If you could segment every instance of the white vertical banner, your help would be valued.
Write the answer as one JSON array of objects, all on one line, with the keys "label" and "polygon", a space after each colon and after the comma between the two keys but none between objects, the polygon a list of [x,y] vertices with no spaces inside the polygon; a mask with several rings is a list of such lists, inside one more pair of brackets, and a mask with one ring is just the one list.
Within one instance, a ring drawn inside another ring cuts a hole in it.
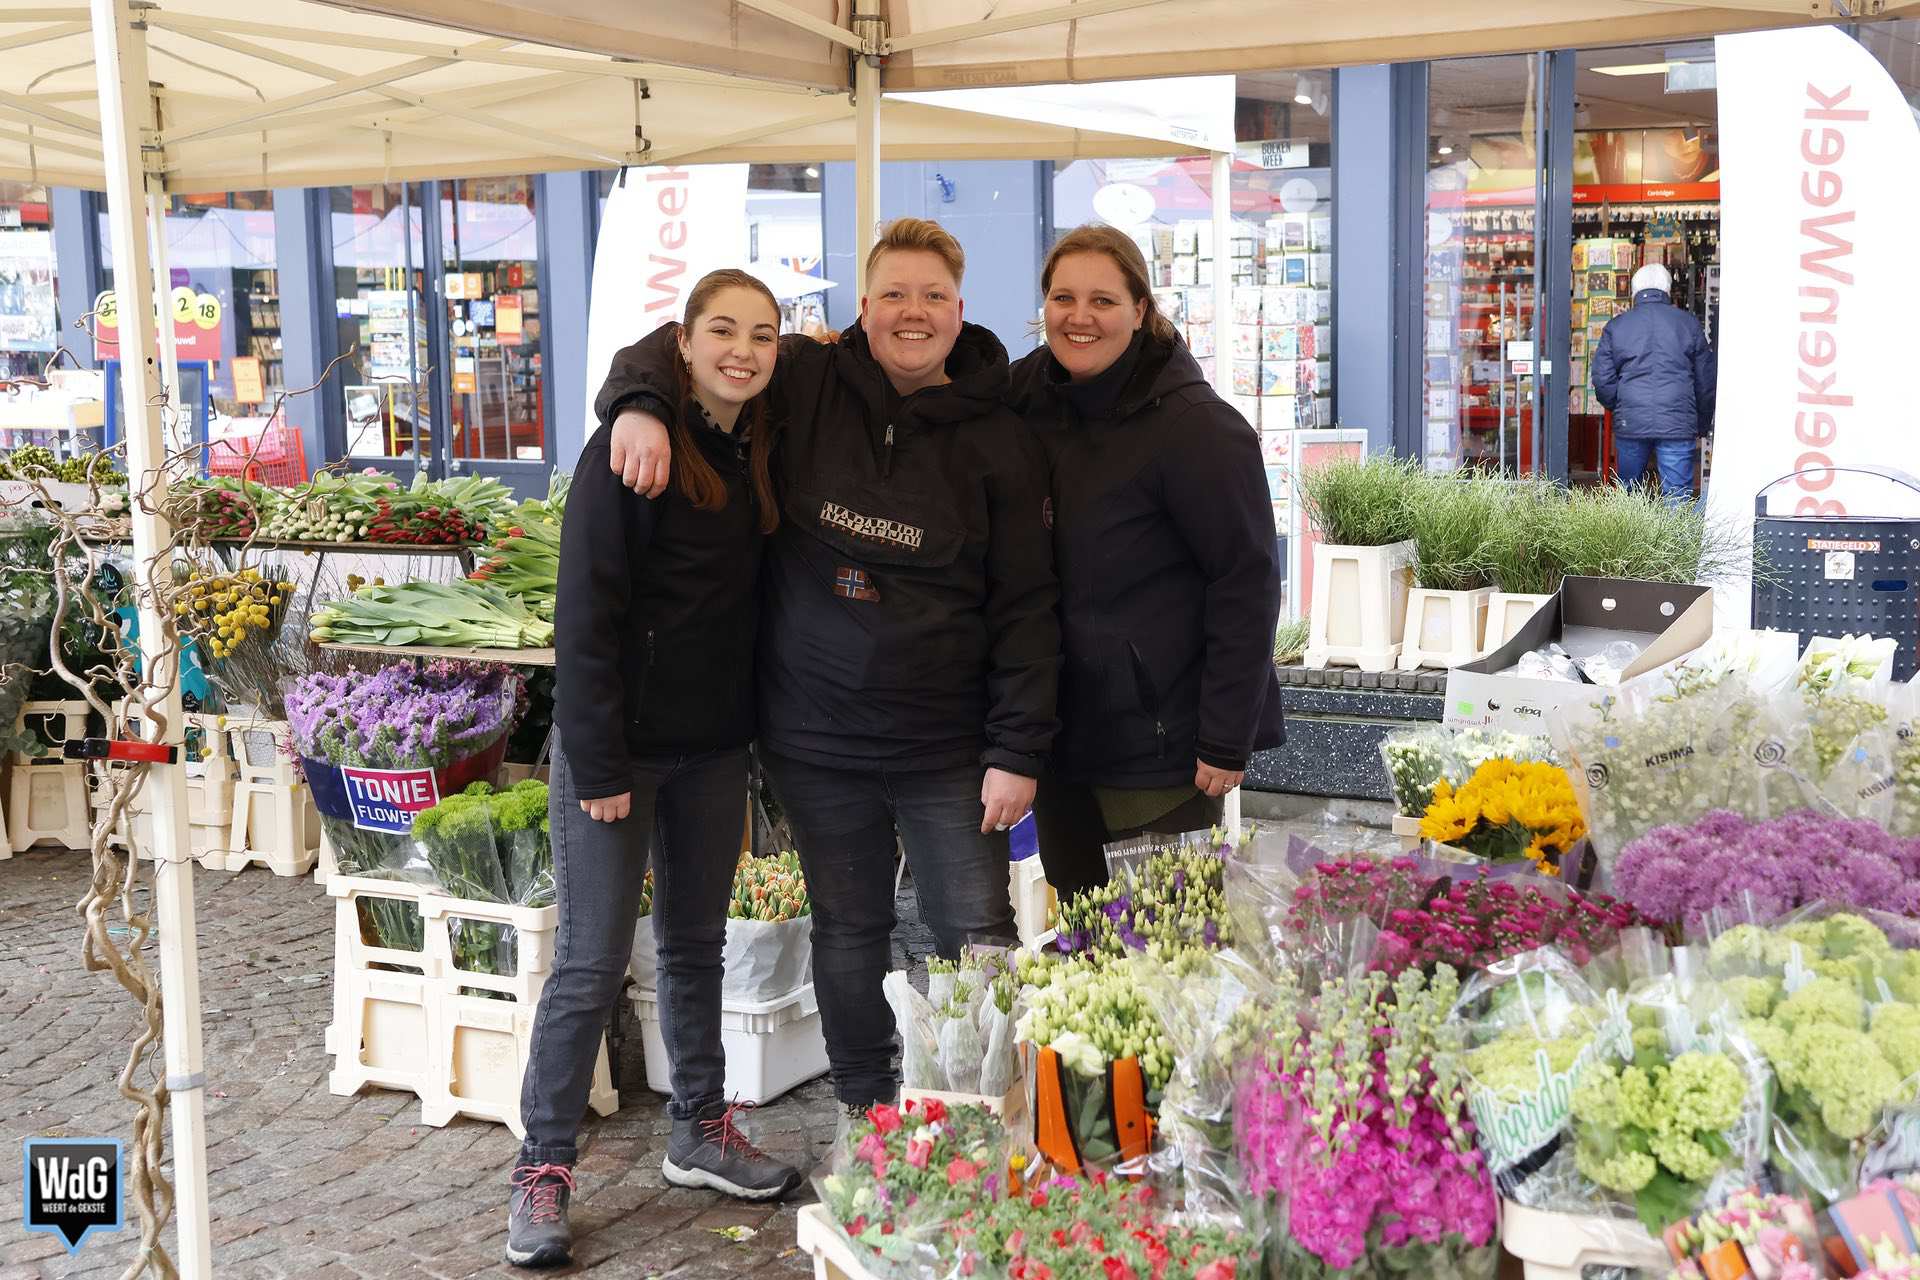
[{"label": "white vertical banner", "polygon": [[[1920,252],[1916,252],[1916,210],[1920,210],[1920,125],[1894,81],[1866,48],[1834,26],[1720,37],[1716,41],[1722,175],[1722,297],[1716,437],[1707,509],[1751,538],[1756,494],[1775,479],[1806,470],[1770,493],[1769,514],[1878,516],[1919,514],[1912,492],[1881,479],[1822,468],[1880,464],[1920,473],[1911,427],[1920,369],[1913,352],[1913,309],[1920,292]],[[1746,579],[1715,589],[1720,626],[1749,626],[1752,584]]]},{"label": "white vertical banner", "polygon": [[[681,320],[687,295],[702,276],[718,267],[746,265],[748,241],[746,212],[747,164],[631,168],[613,186],[604,205],[596,247],[589,309],[585,440],[598,428],[592,406],[617,352],[664,323]],[[572,458],[560,462],[570,469]]]}]

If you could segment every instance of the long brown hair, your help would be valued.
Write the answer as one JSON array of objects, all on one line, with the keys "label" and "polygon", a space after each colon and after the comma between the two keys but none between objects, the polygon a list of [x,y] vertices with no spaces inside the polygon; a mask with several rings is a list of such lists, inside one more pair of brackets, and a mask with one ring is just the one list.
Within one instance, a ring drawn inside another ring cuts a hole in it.
[{"label": "long brown hair", "polygon": [[1106,224],[1088,223],[1073,229],[1055,243],[1044,262],[1041,282],[1043,298],[1050,289],[1052,276],[1059,261],[1069,255],[1085,253],[1101,254],[1110,259],[1121,272],[1132,301],[1146,303],[1143,325],[1157,340],[1168,341],[1178,338],[1178,330],[1158,309],[1150,286],[1146,261],[1137,243],[1125,232]]},{"label": "long brown hair", "polygon": [[[685,359],[675,362],[681,406],[669,431],[673,455],[672,480],[696,510],[720,510],[728,504],[725,484],[695,442],[685,405],[694,394],[690,368]],[[750,483],[760,512],[759,531],[770,534],[778,525],[779,515],[770,476],[770,460],[773,444],[768,426],[767,397],[764,391],[742,407],[749,433]],[[682,333],[688,333],[709,308],[720,291],[730,288],[747,288],[760,293],[773,308],[778,323],[779,304],[765,283],[744,270],[720,268],[700,278],[688,296]]]}]

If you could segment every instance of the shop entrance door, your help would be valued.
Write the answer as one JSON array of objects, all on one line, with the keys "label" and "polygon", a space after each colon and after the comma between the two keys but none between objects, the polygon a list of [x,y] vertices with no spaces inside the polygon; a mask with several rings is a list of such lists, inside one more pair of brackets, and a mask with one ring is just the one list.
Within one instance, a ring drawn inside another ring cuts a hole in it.
[{"label": "shop entrance door", "polygon": [[440,259],[444,266],[436,318],[446,376],[436,381],[447,429],[436,438],[438,473],[445,476],[486,475],[499,479],[521,497],[545,496],[551,470],[542,299],[534,180],[530,177],[461,180],[434,184]]}]

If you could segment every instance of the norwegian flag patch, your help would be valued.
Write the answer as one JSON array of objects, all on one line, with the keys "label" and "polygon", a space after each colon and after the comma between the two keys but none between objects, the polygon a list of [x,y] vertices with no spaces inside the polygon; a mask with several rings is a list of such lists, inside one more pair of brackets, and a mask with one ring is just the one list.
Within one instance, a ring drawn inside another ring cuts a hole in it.
[{"label": "norwegian flag patch", "polygon": [[869,602],[879,602],[880,594],[872,585],[868,573],[864,570],[844,566],[837,569],[833,589],[835,594],[848,599]]}]

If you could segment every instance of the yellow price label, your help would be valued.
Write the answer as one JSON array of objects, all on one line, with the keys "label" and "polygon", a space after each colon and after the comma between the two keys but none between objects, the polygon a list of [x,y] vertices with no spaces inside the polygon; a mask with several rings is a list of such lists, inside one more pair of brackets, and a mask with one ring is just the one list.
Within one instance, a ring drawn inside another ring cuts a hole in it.
[{"label": "yellow price label", "polygon": [[194,289],[187,286],[180,286],[173,289],[171,293],[172,314],[175,323],[189,323],[195,318],[196,296]]},{"label": "yellow price label", "polygon": [[99,293],[94,300],[93,309],[97,326],[117,329],[117,297],[113,290],[106,290]]},{"label": "yellow price label", "polygon": [[219,326],[222,314],[222,305],[218,296],[208,293],[201,293],[195,299],[191,317],[195,325],[202,330],[213,330]]}]

